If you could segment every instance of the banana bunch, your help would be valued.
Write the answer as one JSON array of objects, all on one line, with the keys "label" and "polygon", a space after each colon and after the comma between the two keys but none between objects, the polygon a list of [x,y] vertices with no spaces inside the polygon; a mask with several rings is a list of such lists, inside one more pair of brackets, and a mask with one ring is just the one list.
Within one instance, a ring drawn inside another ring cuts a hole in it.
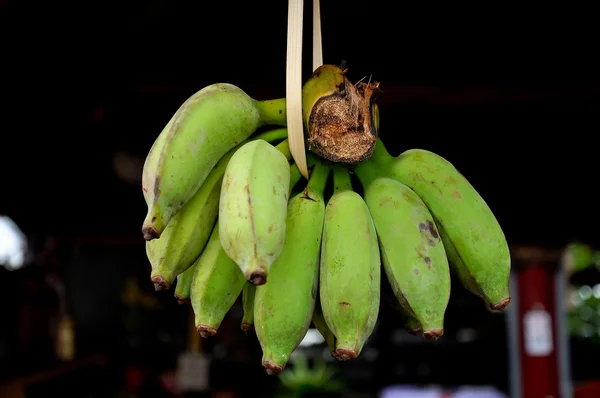
[{"label": "banana bunch", "polygon": [[148,211],[141,228],[151,269],[150,278],[156,290],[168,290],[175,284],[174,295],[180,304],[191,303],[197,331],[204,338],[215,335],[230,309],[239,301],[244,312],[240,327],[246,333],[254,331],[263,352],[262,365],[268,374],[280,374],[312,325],[325,337],[331,355],[339,361],[356,360],[376,328],[381,299],[388,290],[408,332],[434,341],[444,334],[444,319],[451,288],[451,273],[455,273],[464,287],[481,298],[492,311],[503,311],[510,301],[508,286],[510,255],[504,234],[491,210],[470,183],[446,160],[427,150],[411,149],[396,157],[389,154],[378,135],[379,112],[375,100],[378,83],[351,83],[338,66],[325,65],[317,69],[303,87],[303,115],[308,153],[309,178],[303,179],[291,155],[287,139],[285,99],[255,100],[233,84],[214,84],[200,90],[183,103],[153,143],[143,169],[142,188]]}]

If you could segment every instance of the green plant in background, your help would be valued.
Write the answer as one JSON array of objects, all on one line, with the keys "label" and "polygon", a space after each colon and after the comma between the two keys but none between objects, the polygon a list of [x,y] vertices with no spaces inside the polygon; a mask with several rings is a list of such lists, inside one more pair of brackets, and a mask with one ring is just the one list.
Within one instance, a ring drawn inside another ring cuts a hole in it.
[{"label": "green plant in background", "polygon": [[323,360],[316,361],[312,367],[309,367],[307,359],[304,354],[298,352],[293,355],[291,362],[292,367],[278,376],[282,387],[282,397],[302,397],[317,393],[338,393],[342,391],[343,385],[340,380],[335,379],[335,370]]},{"label": "green plant in background", "polygon": [[569,326],[571,335],[586,338],[600,345],[600,285],[591,286],[586,285],[576,287],[571,291],[569,299],[571,302],[571,310],[569,313]]}]

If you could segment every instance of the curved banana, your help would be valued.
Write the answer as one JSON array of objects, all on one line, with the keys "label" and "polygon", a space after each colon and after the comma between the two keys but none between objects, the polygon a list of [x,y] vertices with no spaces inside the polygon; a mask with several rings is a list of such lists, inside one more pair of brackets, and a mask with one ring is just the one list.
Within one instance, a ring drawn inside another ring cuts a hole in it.
[{"label": "curved banana", "polygon": [[504,234],[497,220],[488,205],[466,178],[448,161],[432,152],[419,149],[408,150],[397,157],[391,157],[382,142],[378,140],[372,159],[359,165],[355,172],[359,173],[361,168],[370,169],[370,172],[396,179],[411,188],[422,200],[432,213],[442,239],[453,270],[467,289],[484,300],[491,310],[503,311],[510,303],[509,278],[511,264],[510,251]]},{"label": "curved banana", "polygon": [[257,336],[263,351],[262,365],[269,375],[282,373],[292,353],[304,337],[311,323],[318,287],[320,246],[325,212],[324,192],[329,174],[329,167],[321,162],[317,162],[312,171],[307,185],[303,191],[290,199],[287,212],[285,244],[281,253],[270,268],[268,283],[256,287],[254,311],[255,328]]},{"label": "curved banana", "polygon": [[[221,241],[224,250],[238,265],[247,280],[252,284],[259,285],[266,283],[270,266],[280,254],[284,245],[285,237],[288,196],[290,181],[290,166],[288,162],[291,157],[287,140],[275,147],[264,140],[254,140],[243,145],[233,156],[229,162],[223,179],[219,207],[219,221]],[[284,155],[278,148],[287,153]]]},{"label": "curved banana", "polygon": [[211,84],[200,90],[187,99],[176,112],[159,135],[148,154],[143,170],[142,183],[144,197],[148,207],[148,211],[142,227],[142,232],[146,240],[158,239],[172,218],[189,199],[195,194],[219,159],[228,151],[255,132],[258,127],[269,124],[285,126],[286,122],[285,109],[285,99],[274,101],[258,101],[253,99],[237,86],[225,83]]},{"label": "curved banana", "polygon": [[191,302],[195,317],[195,325],[199,334],[205,338],[215,335],[222,321],[237,299],[242,291],[245,281],[244,277],[237,266],[227,255],[222,248],[219,236],[219,221],[217,221],[205,249],[195,265],[196,271],[193,277],[191,289]]},{"label": "curved banana", "polygon": [[336,337],[336,348],[332,356],[341,361],[355,359],[360,353],[364,344],[371,334],[375,326],[379,309],[380,295],[380,253],[374,224],[367,205],[361,196],[353,191],[349,173],[338,165],[334,170],[334,192],[327,204],[321,248],[320,277],[320,302],[327,325]]},{"label": "curved banana", "polygon": [[450,295],[450,271],[447,257],[433,217],[424,203],[412,190],[397,180],[384,177],[377,177],[367,174],[363,168],[356,172],[364,188],[364,197],[374,221],[378,237],[382,260],[387,278],[399,302],[409,316],[408,320],[414,324],[412,317],[420,324],[424,338],[434,341],[443,335],[444,325],[444,317]]},{"label": "curved banana", "polygon": [[242,292],[242,300],[243,316],[241,324],[241,330],[247,333],[254,330],[254,306],[256,286],[248,282],[244,284]]},{"label": "curved banana", "polygon": [[[194,195],[173,218],[160,238],[146,241],[147,254],[152,266],[151,278],[156,290],[167,290],[178,275],[187,270],[201,253],[209,237],[217,219],[219,207],[219,200],[223,178],[228,163],[236,151],[242,147],[243,143],[229,151],[217,162],[202,185]],[[263,139],[269,142],[274,142],[286,139],[287,135],[287,128],[277,128],[265,132],[251,138],[250,140]]]},{"label": "curved banana", "polygon": [[374,95],[380,83],[370,83],[359,82],[355,87],[345,76],[345,71],[334,65],[322,65],[314,71],[311,77],[303,86],[303,118],[305,130],[308,135],[308,144],[309,150],[330,161],[343,164],[353,164],[368,159],[372,153],[377,135],[374,114]]}]

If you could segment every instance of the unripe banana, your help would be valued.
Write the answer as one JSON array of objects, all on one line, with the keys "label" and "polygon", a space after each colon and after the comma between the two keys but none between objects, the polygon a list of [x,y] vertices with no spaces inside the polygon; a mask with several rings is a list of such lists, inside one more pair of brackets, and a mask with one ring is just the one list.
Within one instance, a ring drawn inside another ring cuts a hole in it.
[{"label": "unripe banana", "polygon": [[[241,325],[241,329],[246,333],[254,330],[254,303],[256,286],[248,282],[244,284],[242,295],[242,301],[243,315]],[[302,177],[302,176],[296,164],[295,163],[290,166],[290,192]]]},{"label": "unripe banana", "polygon": [[[247,280],[251,283],[257,285],[266,283],[270,266],[280,254],[285,242],[285,234],[288,196],[290,181],[290,166],[288,160],[292,158],[287,145],[285,155],[276,148],[264,140],[255,140],[243,145],[233,156],[228,164],[222,184],[219,209],[219,221],[221,242],[225,251],[238,265]],[[284,144],[288,145],[287,140],[278,146],[282,151]]]},{"label": "unripe banana", "polygon": [[314,71],[311,77],[303,86],[303,115],[304,127],[308,134],[308,149],[321,157],[336,163],[353,164],[368,159],[371,155],[374,147],[377,134],[373,112],[374,102],[374,94],[380,83],[370,83],[359,82],[355,87],[345,76],[345,71],[335,65],[322,65]]},{"label": "unripe banana", "polygon": [[227,255],[222,248],[219,236],[219,221],[217,221],[204,251],[197,261],[196,270],[193,277],[191,291],[191,302],[195,317],[195,325],[199,334],[205,338],[215,335],[222,321],[237,299],[242,291],[245,281],[244,277],[237,266]]},{"label": "unripe banana", "polygon": [[241,324],[241,330],[245,332],[249,332],[254,330],[254,304],[255,298],[256,286],[248,282],[244,284],[242,292],[242,300],[243,316]]},{"label": "unripe banana", "polygon": [[421,326],[425,339],[435,340],[443,335],[445,313],[450,295],[450,271],[447,257],[433,217],[424,203],[411,189],[394,179],[369,175],[364,169],[358,169],[357,174],[364,187],[364,197],[374,221],[378,237],[382,260],[387,278],[396,296],[412,324],[416,319]]},{"label": "unripe banana", "polygon": [[380,255],[375,227],[367,205],[359,194],[353,191],[349,174],[339,166],[334,169],[334,192],[327,205],[321,249],[320,276],[320,302],[327,325],[336,337],[336,348],[333,354],[336,359],[341,360],[355,359],[360,353],[364,344],[371,334],[375,326],[379,309],[380,295]]},{"label": "unripe banana", "polygon": [[411,188],[423,201],[433,215],[444,243],[451,267],[467,289],[484,300],[493,311],[503,311],[510,303],[509,278],[511,264],[510,253],[504,233],[489,206],[464,176],[447,160],[429,151],[416,149],[406,151],[397,157],[392,157],[379,139],[372,159],[358,166],[357,174],[360,168],[370,168],[373,172],[396,179]]},{"label": "unripe banana", "polygon": [[158,239],[172,218],[189,199],[195,194],[219,159],[228,151],[251,135],[259,127],[269,124],[285,126],[286,122],[285,107],[285,99],[274,101],[258,101],[251,98],[241,89],[231,84],[219,83],[207,86],[194,94],[183,103],[159,135],[148,154],[144,167],[142,179],[143,193],[148,207],[148,211],[142,227],[142,232],[146,240]]},{"label": "unripe banana", "polygon": [[269,274],[269,282],[256,288],[254,311],[255,327],[258,339],[263,350],[262,365],[269,375],[282,373],[292,353],[304,337],[311,324],[318,286],[320,245],[325,211],[324,192],[329,174],[329,167],[323,163],[317,162],[310,175],[310,179],[304,191],[291,198],[288,204],[285,243],[282,252],[272,265]]},{"label": "unripe banana", "polygon": [[[228,163],[232,156],[245,143],[242,143],[227,152],[215,165],[202,185],[194,195],[173,218],[160,238],[146,242],[147,254],[152,266],[151,278],[156,290],[167,290],[178,275],[188,269],[201,253],[210,235],[218,215],[220,193],[224,174]],[[287,128],[277,128],[257,135],[250,139],[262,139],[269,142],[284,140],[287,136]]]},{"label": "unripe banana", "polygon": [[178,275],[174,294],[175,299],[177,300],[179,304],[188,304],[190,301],[190,294],[192,281],[195,270],[197,263],[195,263],[185,271]]}]

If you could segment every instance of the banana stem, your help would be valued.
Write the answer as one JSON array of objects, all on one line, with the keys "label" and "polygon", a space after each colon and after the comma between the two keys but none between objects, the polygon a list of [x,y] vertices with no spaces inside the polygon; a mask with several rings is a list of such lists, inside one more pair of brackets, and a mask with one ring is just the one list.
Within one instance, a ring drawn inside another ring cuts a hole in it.
[{"label": "banana stem", "polygon": [[254,103],[260,114],[260,126],[270,125],[285,126],[287,125],[286,107],[286,98],[279,98],[281,99],[265,100],[261,101],[255,100]]},{"label": "banana stem", "polygon": [[296,184],[297,184],[302,177],[302,175],[297,165],[295,163],[290,166],[290,180],[288,197],[291,196],[291,193]]},{"label": "banana stem", "polygon": [[308,184],[306,190],[318,195],[322,197],[327,183],[330,172],[330,166],[324,162],[317,159],[313,168],[311,172]]},{"label": "banana stem", "polygon": [[348,190],[353,190],[350,175],[346,169],[340,165],[336,165],[333,169],[334,188],[334,192],[336,193]]},{"label": "banana stem", "polygon": [[281,141],[287,138],[288,133],[287,128],[283,127],[281,128],[277,128],[263,132],[251,137],[251,140],[260,139],[264,140],[270,143]]},{"label": "banana stem", "polygon": [[291,161],[292,159],[291,151],[290,150],[288,138],[276,146],[276,150],[277,149],[286,157],[288,161]]}]

